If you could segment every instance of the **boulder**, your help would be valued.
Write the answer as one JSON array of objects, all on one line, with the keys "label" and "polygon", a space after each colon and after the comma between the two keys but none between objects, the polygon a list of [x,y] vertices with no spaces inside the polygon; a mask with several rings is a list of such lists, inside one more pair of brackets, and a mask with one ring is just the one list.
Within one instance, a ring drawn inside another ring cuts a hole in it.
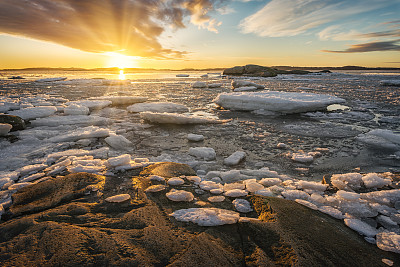
[{"label": "boulder", "polygon": [[237,66],[230,68],[226,69],[223,71],[223,75],[241,75],[245,73],[245,67],[243,66]]},{"label": "boulder", "polygon": [[24,121],[21,117],[13,115],[4,114],[0,114],[0,123],[5,123],[13,125],[12,126],[11,132],[12,131],[22,130],[26,128],[25,122]]}]

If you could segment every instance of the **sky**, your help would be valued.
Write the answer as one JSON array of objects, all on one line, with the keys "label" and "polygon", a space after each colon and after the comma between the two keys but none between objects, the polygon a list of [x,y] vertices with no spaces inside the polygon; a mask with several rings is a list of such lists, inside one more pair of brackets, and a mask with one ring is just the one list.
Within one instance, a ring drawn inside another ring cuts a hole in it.
[{"label": "sky", "polygon": [[400,0],[252,0],[84,0],[0,0],[0,69],[39,67],[71,67],[90,68],[113,67],[126,68],[130,67],[168,69],[227,67],[249,64],[269,66],[338,66],[353,65],[369,67],[400,67]]}]

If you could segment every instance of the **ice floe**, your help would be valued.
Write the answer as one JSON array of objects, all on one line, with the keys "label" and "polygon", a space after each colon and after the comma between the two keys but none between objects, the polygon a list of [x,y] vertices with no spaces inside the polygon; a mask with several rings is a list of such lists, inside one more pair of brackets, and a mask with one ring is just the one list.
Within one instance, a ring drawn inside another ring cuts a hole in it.
[{"label": "ice floe", "polygon": [[134,104],[128,107],[127,108],[128,111],[134,113],[146,112],[146,111],[150,112],[163,113],[182,113],[190,111],[187,107],[181,104],[172,103],[168,102],[150,102],[148,103],[142,103]]},{"label": "ice floe", "polygon": [[238,212],[245,213],[251,212],[253,209],[251,207],[250,202],[244,199],[236,199],[232,202],[234,206],[234,207]]},{"label": "ice floe", "polygon": [[147,97],[135,96],[119,96],[107,95],[109,96],[92,97],[88,99],[91,100],[102,100],[111,101],[112,103],[112,105],[129,105],[137,103],[139,103],[147,101],[148,98]]},{"label": "ice floe", "polygon": [[25,120],[31,120],[33,119],[47,117],[53,115],[56,111],[57,113],[57,108],[53,106],[40,106],[36,107],[32,107],[24,108],[19,110],[9,111],[8,114],[18,116]]},{"label": "ice floe", "polygon": [[177,177],[174,177],[169,179],[168,180],[167,182],[169,185],[176,186],[184,184],[184,180],[181,178]]},{"label": "ice floe", "polygon": [[124,150],[128,149],[132,146],[132,142],[128,140],[128,139],[121,135],[118,135],[111,133],[110,132],[109,136],[104,139],[105,142],[111,147],[118,150]]},{"label": "ice floe", "polygon": [[397,253],[400,253],[400,235],[394,232],[382,232],[377,234],[376,239],[377,245],[380,249]]},{"label": "ice floe", "polygon": [[131,196],[128,194],[121,194],[113,196],[112,196],[105,199],[106,202],[115,203],[119,203],[127,201],[131,199]]},{"label": "ice floe", "polygon": [[192,86],[194,88],[206,88],[207,86],[207,84],[205,82],[197,81],[193,83]]},{"label": "ice floe", "polygon": [[228,157],[224,159],[224,164],[226,165],[233,166],[238,164],[245,158],[246,154],[245,152],[241,151],[236,151]]},{"label": "ice floe", "polygon": [[187,115],[175,113],[163,113],[145,112],[141,112],[140,115],[143,119],[152,123],[167,124],[213,124],[224,123],[227,121],[225,120],[221,120],[201,117],[199,116]]},{"label": "ice floe", "polygon": [[92,126],[97,126],[106,125],[110,123],[110,119],[102,117],[91,115],[92,116],[80,115],[71,115],[69,116],[55,116],[44,118],[39,118],[32,121],[31,120],[31,125],[35,127],[42,126],[56,127],[59,126],[64,125],[87,126],[94,125]]},{"label": "ice floe", "polygon": [[64,114],[69,115],[88,115],[90,112],[88,107],[81,105],[76,104],[72,104],[70,105],[65,107],[64,110]]},{"label": "ice floe", "polygon": [[283,113],[296,113],[320,110],[326,108],[328,105],[336,103],[345,103],[344,99],[329,95],[306,93],[285,92],[271,91],[264,91],[260,92],[246,92],[222,93],[217,96],[213,101],[220,106],[227,109],[249,111],[262,109],[265,110]]},{"label": "ice floe", "polygon": [[237,223],[240,217],[239,213],[229,210],[213,208],[192,208],[186,209],[177,210],[169,215],[173,217],[178,221],[187,222],[191,222],[197,224],[201,226],[218,226],[226,224],[232,224]]},{"label": "ice floe", "polygon": [[204,136],[203,135],[193,134],[188,134],[187,137],[188,140],[194,142],[199,142],[204,140]]},{"label": "ice floe", "polygon": [[400,134],[395,133],[389,130],[375,129],[377,130],[372,130],[365,134],[362,134],[357,137],[358,140],[371,146],[377,148],[381,149],[396,150],[400,150]]},{"label": "ice floe", "polygon": [[188,202],[193,201],[194,197],[192,193],[187,191],[182,190],[178,190],[172,189],[170,192],[166,193],[166,196],[169,200],[179,202],[183,201]]},{"label": "ice floe", "polygon": [[79,100],[75,101],[67,102],[66,105],[75,105],[84,106],[88,108],[92,111],[92,110],[96,110],[104,108],[112,104],[112,101],[108,100]]},{"label": "ice floe", "polygon": [[216,157],[216,153],[214,149],[213,148],[205,147],[194,147],[189,149],[189,154],[195,157],[204,159],[205,160],[214,160]]}]

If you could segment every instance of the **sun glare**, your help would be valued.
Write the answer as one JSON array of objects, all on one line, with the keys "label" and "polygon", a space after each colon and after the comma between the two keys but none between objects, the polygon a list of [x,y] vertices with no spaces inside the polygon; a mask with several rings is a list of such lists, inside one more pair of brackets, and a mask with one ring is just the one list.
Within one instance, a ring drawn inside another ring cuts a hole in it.
[{"label": "sun glare", "polygon": [[119,73],[119,79],[121,80],[125,80],[125,75],[123,70],[121,69]]},{"label": "sun glare", "polygon": [[137,57],[127,56],[120,54],[112,52],[109,53],[106,53],[106,54],[109,58],[107,65],[107,67],[118,67],[119,69],[130,68],[138,68]]}]

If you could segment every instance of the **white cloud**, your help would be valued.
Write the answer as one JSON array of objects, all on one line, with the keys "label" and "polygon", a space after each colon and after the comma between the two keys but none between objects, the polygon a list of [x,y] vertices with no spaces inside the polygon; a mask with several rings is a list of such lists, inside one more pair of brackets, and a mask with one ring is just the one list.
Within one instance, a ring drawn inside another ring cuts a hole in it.
[{"label": "white cloud", "polygon": [[318,34],[320,40],[325,40],[323,41],[329,40],[342,41],[347,40],[351,40],[362,39],[361,34],[361,33],[355,30],[351,30],[346,32],[342,31],[340,26],[336,25],[334,25],[326,28],[320,32]]},{"label": "white cloud", "polygon": [[244,33],[254,33],[260,36],[276,37],[293,36],[306,32],[306,31],[326,23],[383,7],[393,3],[393,1],[387,0],[355,0],[351,1],[341,0],[272,0],[261,9],[252,15],[246,18],[241,22],[240,27]]},{"label": "white cloud", "polygon": [[222,15],[226,15],[234,13],[236,13],[236,10],[231,7],[227,6],[222,6],[224,7],[218,8],[215,10]]}]

